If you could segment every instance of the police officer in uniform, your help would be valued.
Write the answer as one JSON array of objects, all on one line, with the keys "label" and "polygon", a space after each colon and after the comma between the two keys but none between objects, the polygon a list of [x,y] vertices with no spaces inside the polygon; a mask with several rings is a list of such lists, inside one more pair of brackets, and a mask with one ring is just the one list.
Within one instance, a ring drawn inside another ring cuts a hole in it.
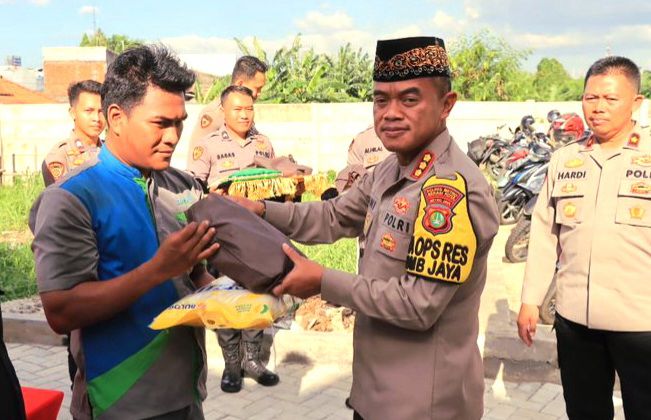
[{"label": "police officer in uniform", "polygon": [[74,128],[69,137],[55,145],[48,153],[42,165],[42,174],[46,187],[54,182],[71,169],[81,165],[89,159],[97,155],[101,146],[100,135],[104,129],[106,124],[101,108],[101,100],[100,95],[101,83],[91,80],[85,80],[70,85],[68,89],[68,95],[70,107],[69,113],[74,123]]},{"label": "police officer in uniform", "polygon": [[458,97],[451,91],[449,63],[442,39],[430,37],[378,41],[374,70],[374,126],[385,148],[394,153],[352,186],[346,194],[324,202],[294,203],[254,202],[239,198],[232,198],[269,221],[293,239],[305,243],[331,243],[342,237],[355,237],[365,232],[367,240],[359,276],[323,267],[282,246],[296,266],[273,292],[306,297],[320,293],[324,300],[352,308],[357,312],[354,336],[353,382],[350,399],[357,419],[480,419],[483,412],[483,365],[477,345],[479,304],[486,277],[487,255],[498,226],[497,208],[489,186],[475,165],[457,145],[446,128],[446,121]]},{"label": "police officer in uniform", "polygon": [[348,152],[347,164],[349,167],[355,165],[362,165],[367,171],[371,171],[391,153],[384,148],[380,139],[377,135],[373,126],[371,126],[356,136],[352,141],[349,147]]},{"label": "police officer in uniform", "polygon": [[624,410],[627,419],[648,419],[651,414],[651,286],[648,275],[651,267],[651,139],[631,117],[639,109],[643,99],[640,93],[640,73],[638,67],[628,58],[611,56],[596,61],[587,72],[582,100],[584,117],[593,134],[554,152],[546,180],[532,218],[531,238],[522,295],[522,304],[518,320],[518,334],[527,345],[532,345],[541,304],[556,271],[556,330],[558,357],[568,417],[572,419],[613,419],[612,395],[616,371],[620,379]]},{"label": "police officer in uniform", "polygon": [[[243,86],[250,89],[255,101],[259,96],[262,89],[266,83],[266,74],[268,67],[265,63],[253,56],[242,56],[237,60],[232,72],[231,81],[231,85]],[[216,100],[202,109],[191,135],[190,142],[191,140],[190,149],[194,149],[196,142],[204,138],[210,134],[221,128],[224,122],[224,116],[220,101]]]},{"label": "police officer in uniform", "polygon": [[[216,188],[219,183],[231,174],[245,168],[254,166],[254,159],[258,157],[273,159],[275,155],[272,145],[267,137],[253,130],[254,112],[253,104],[255,99],[252,91],[244,86],[233,85],[226,88],[220,96],[221,112],[224,116],[224,124],[218,130],[198,141],[193,150],[188,170],[197,180],[212,189]],[[263,330],[250,330],[218,329],[217,334],[225,363],[225,368],[222,376],[221,387],[224,392],[239,392],[242,385],[242,371],[262,385],[267,386],[277,385],[279,379],[278,375],[266,369],[260,360],[261,345],[263,337]],[[243,342],[244,358],[240,358],[240,342]]]}]

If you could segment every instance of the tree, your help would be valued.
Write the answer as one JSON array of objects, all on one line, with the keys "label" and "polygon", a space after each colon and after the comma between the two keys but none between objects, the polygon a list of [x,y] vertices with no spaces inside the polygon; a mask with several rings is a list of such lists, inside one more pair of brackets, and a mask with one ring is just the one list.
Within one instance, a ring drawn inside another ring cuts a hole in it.
[{"label": "tree", "polygon": [[543,101],[558,101],[577,100],[581,98],[582,92],[582,84],[581,80],[572,78],[561,63],[556,58],[544,58],[537,64],[537,70],[534,76],[533,83],[536,94],[535,99]]},{"label": "tree", "polygon": [[641,83],[642,84],[641,89],[641,93],[645,98],[650,99],[651,99],[651,71],[645,70],[641,73],[642,78]]},{"label": "tree", "polygon": [[521,95],[528,90],[522,82],[527,77],[521,69],[522,61],[530,55],[530,50],[519,50],[512,47],[504,40],[486,30],[483,30],[471,36],[462,36],[455,42],[451,44],[449,56],[455,89],[459,94],[461,99],[479,101],[496,100],[500,101],[525,99]]},{"label": "tree", "polygon": [[101,29],[98,29],[93,35],[84,34],[79,45],[83,47],[90,46],[104,46],[109,50],[119,54],[128,49],[145,44],[143,40],[131,38],[125,35],[118,34],[114,34],[109,37],[106,36]]}]

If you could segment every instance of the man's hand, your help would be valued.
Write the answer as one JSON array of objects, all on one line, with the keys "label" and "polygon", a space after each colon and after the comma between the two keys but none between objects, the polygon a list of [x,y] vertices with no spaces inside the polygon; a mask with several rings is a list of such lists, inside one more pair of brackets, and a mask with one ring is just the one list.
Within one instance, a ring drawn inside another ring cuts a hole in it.
[{"label": "man's hand", "polygon": [[299,297],[304,299],[319,294],[321,290],[321,282],[324,270],[322,266],[308,259],[303,257],[287,244],[283,244],[282,248],[285,253],[294,263],[294,268],[290,272],[282,281],[282,283],[275,287],[272,291],[274,295],[279,296],[283,294],[288,294]]},{"label": "man's hand", "polygon": [[200,223],[193,222],[189,224],[182,229],[172,234],[162,243],[157,252],[150,262],[155,274],[163,281],[190,271],[197,263],[214,255],[219,248],[219,244],[216,243],[208,247],[216,232],[214,228],[209,228],[209,224],[206,220]]},{"label": "man's hand", "polygon": [[528,346],[532,346],[537,324],[539,317],[539,310],[538,306],[529,304],[522,303],[521,306],[517,321],[518,333],[521,340]]},{"label": "man's hand", "polygon": [[263,203],[259,201],[253,201],[243,197],[228,195],[226,198],[242,206],[251,211],[258,216],[262,216],[265,210],[265,207]]}]

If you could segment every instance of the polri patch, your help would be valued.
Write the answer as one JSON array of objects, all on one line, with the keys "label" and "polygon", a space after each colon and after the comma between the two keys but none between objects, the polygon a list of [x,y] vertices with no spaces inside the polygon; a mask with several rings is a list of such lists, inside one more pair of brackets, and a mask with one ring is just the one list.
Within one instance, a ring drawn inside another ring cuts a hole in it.
[{"label": "polri patch", "polygon": [[477,239],[470,216],[466,182],[461,174],[456,173],[454,179],[440,178],[435,175],[426,180],[421,190],[418,212],[406,259],[406,271],[410,274],[430,280],[444,281],[459,284],[464,283],[469,277],[472,270],[477,247]]}]

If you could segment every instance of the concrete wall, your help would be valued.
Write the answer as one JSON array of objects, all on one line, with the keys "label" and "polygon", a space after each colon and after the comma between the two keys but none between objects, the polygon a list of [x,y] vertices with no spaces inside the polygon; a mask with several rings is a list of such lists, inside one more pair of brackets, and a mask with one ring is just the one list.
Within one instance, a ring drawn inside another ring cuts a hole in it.
[{"label": "concrete wall", "polygon": [[[270,138],[278,155],[292,154],[298,162],[311,166],[317,170],[339,169],[345,166],[347,150],[351,140],[355,135],[372,124],[372,106],[369,102],[348,104],[296,104],[282,105],[262,104],[256,105],[256,127]],[[71,126],[66,105],[0,105],[0,131],[2,166],[6,171],[12,171],[15,161],[15,169],[19,172],[39,170],[42,160],[52,146],[67,136]],[[497,132],[497,127],[505,124],[515,129],[523,115],[532,114],[536,120],[538,129],[545,130],[547,126],[546,117],[548,111],[555,108],[563,112],[576,112],[581,115],[581,102],[548,103],[478,102],[461,102],[456,105],[448,124],[454,138],[462,149],[466,150],[468,142],[480,136]],[[185,168],[189,149],[189,137],[202,105],[187,105],[189,117],[173,160],[174,167]],[[645,101],[638,119],[644,126],[649,124],[649,102]]]}]

